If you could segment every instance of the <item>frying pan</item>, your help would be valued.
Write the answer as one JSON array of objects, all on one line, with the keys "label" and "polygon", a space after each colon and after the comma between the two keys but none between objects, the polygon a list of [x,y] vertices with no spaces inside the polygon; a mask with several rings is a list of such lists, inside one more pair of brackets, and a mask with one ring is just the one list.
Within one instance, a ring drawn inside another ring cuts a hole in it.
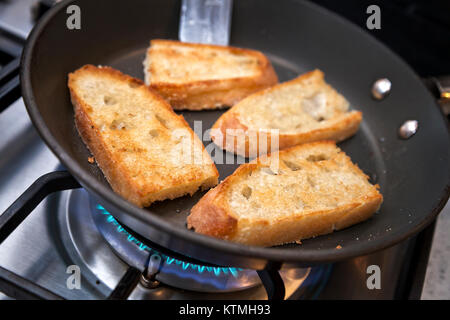
[{"label": "frying pan", "polygon": [[[86,64],[109,65],[135,77],[143,78],[142,63],[150,38],[177,39],[180,1],[174,0],[94,1],[80,0],[62,2],[51,9],[39,22],[29,36],[21,61],[22,94],[31,119],[44,140],[69,171],[91,195],[123,224],[156,245],[208,263],[256,269],[262,269],[270,262],[280,262],[290,265],[310,266],[368,254],[395,244],[417,233],[433,220],[446,202],[449,195],[449,136],[446,121],[436,105],[436,101],[414,72],[397,56],[367,33],[336,15],[308,2],[291,0],[275,1],[242,0],[234,2],[230,45],[260,50],[270,58],[282,82],[318,67],[325,72],[327,81],[345,96],[354,108],[362,111],[364,119],[358,134],[338,145],[381,187],[384,202],[379,212],[367,221],[335,233],[306,240],[301,244],[291,244],[268,248],[240,245],[202,235],[186,229],[186,218],[190,209],[204,193],[198,192],[193,196],[157,203],[146,209],[138,208],[113,192],[98,167],[89,163],[87,159],[90,155],[74,127],[73,111],[67,87],[67,74]],[[209,129],[223,111],[180,112],[192,126],[194,120],[202,120],[203,130]],[[375,80],[380,78],[389,78],[393,84],[392,91],[382,102],[371,98],[370,89]],[[66,28],[67,8],[72,3],[81,8],[81,30]],[[397,132],[400,125],[408,119],[419,120],[419,131],[406,141],[399,138]],[[217,165],[222,180],[236,169],[238,165]]]}]

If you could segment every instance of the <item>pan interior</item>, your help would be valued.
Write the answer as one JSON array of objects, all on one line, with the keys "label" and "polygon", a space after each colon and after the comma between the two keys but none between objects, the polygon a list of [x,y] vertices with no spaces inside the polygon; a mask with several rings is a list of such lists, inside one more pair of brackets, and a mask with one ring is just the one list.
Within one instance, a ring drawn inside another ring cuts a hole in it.
[{"label": "pan interior", "polygon": [[[371,183],[377,183],[383,186],[386,178],[386,170],[382,153],[379,147],[379,143],[367,124],[365,122],[356,136],[339,145],[360,167],[371,179]],[[213,148],[212,154],[215,159],[223,160],[224,163],[215,163],[220,175],[219,180],[223,180],[237,169],[240,164],[249,160],[231,154],[222,150],[214,145],[208,135],[204,134],[227,109],[207,111],[178,111],[195,131],[202,141],[207,149]],[[154,203],[147,209],[181,228],[186,228],[186,219],[191,209],[207,191],[200,191],[191,196],[186,196],[176,199]],[[140,79],[144,79],[142,64],[145,58],[147,47],[143,47],[114,57],[109,60],[105,60],[104,64],[115,68]],[[310,69],[297,65],[294,61],[290,61],[269,52],[265,52],[271,61],[279,77],[280,82],[289,80],[305,72],[310,71]],[[364,239],[370,236],[358,231],[353,231],[354,237]],[[282,247],[294,248],[300,246],[296,244],[289,244]],[[320,246],[320,236],[315,242]],[[307,246],[311,240],[305,240],[304,242]],[[339,240],[336,245],[344,241]]]}]

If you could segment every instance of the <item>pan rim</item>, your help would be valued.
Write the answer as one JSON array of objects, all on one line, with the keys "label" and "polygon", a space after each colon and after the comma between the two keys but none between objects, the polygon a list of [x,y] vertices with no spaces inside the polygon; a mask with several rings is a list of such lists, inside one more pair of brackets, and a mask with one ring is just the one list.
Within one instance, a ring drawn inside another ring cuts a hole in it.
[{"label": "pan rim", "polygon": [[[332,248],[317,250],[312,249],[302,252],[288,248],[268,248],[244,245],[214,238],[193,232],[187,229],[177,227],[148,210],[139,208],[121,197],[95,179],[66,153],[64,149],[54,138],[46,124],[36,104],[31,81],[31,67],[34,48],[41,35],[45,31],[53,17],[68,5],[77,0],[66,0],[59,3],[49,10],[40,20],[33,29],[28,38],[22,54],[20,74],[23,100],[31,120],[41,137],[56,156],[67,169],[83,186],[87,186],[90,192],[94,192],[98,196],[134,218],[181,240],[187,241],[200,247],[216,250],[235,256],[268,261],[274,261],[298,263],[306,265],[311,264],[328,263],[368,254],[390,247],[421,231],[432,222],[445,205],[450,195],[450,172],[447,176],[447,184],[432,211],[423,219],[417,222],[402,234],[387,234],[382,237],[374,239],[369,243],[365,243],[358,247],[354,247],[350,250],[336,250]],[[320,10],[321,14],[330,16],[342,23],[346,24],[356,32],[362,33],[368,41],[376,42],[377,46],[386,51],[408,70],[420,82],[419,78],[406,62],[390,49],[372,36],[341,16],[317,5],[306,1],[300,1],[305,5],[309,6],[316,10]]]}]

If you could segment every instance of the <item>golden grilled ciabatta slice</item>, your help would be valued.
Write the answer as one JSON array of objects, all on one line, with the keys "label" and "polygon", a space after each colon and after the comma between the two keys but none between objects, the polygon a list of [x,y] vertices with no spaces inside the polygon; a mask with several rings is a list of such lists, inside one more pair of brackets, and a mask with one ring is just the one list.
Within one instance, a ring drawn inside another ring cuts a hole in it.
[{"label": "golden grilled ciabatta slice", "polygon": [[350,158],[331,141],[322,141],[297,146],[258,158],[247,164],[241,165],[235,172],[216,187],[208,192],[192,209],[188,221],[188,227],[193,228],[196,232],[243,244],[261,246],[271,246],[294,242],[303,239],[325,234],[348,227],[367,219],[380,208],[383,198],[378,189],[378,185],[372,185],[365,174],[353,163]]},{"label": "golden grilled ciabatta slice", "polygon": [[[251,95],[241,101],[221,116],[214,125],[211,134],[213,141],[223,149],[244,156],[252,157],[296,145],[315,141],[326,140],[341,141],[355,134],[362,119],[362,113],[358,111],[349,111],[349,102],[325,81],[323,72],[316,70],[302,75],[290,81],[285,82]],[[261,149],[267,145],[267,151]]]},{"label": "golden grilled ciabatta slice", "polygon": [[111,68],[87,65],[69,75],[68,83],[75,115],[75,124],[82,139],[90,150],[113,190],[131,202],[141,207],[145,207],[158,200],[171,199],[196,192],[199,188],[206,189],[216,185],[218,181],[218,172],[202,143],[182,117],[177,115],[162,97],[140,81]]},{"label": "golden grilled ciabatta slice", "polygon": [[185,109],[192,110],[213,109],[233,105],[248,95],[277,83],[277,76],[270,62],[265,55],[258,51],[224,46],[186,43],[169,40],[152,40],[144,62],[144,68],[146,83],[159,92],[171,105],[175,109]]}]

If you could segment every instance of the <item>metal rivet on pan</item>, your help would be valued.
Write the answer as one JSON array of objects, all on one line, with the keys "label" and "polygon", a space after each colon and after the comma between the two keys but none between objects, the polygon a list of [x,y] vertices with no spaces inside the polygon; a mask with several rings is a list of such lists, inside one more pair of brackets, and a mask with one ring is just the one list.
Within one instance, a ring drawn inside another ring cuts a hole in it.
[{"label": "metal rivet on pan", "polygon": [[380,100],[381,100],[387,96],[391,90],[392,86],[392,84],[390,80],[386,78],[384,78],[376,80],[372,87],[372,95],[375,99]]},{"label": "metal rivet on pan", "polygon": [[406,120],[399,129],[398,132],[400,138],[404,139],[408,139],[414,135],[417,132],[419,123],[418,122],[417,120]]}]

